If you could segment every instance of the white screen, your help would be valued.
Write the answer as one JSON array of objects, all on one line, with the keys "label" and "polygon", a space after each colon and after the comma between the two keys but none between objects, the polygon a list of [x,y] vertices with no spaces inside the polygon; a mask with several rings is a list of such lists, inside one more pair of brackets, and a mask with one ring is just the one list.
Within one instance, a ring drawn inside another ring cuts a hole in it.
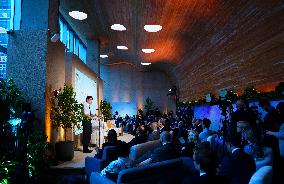
[{"label": "white screen", "polygon": [[75,69],[75,86],[76,98],[79,103],[84,103],[85,101],[87,96],[92,96],[93,98],[93,102],[91,106],[91,110],[92,114],[97,114],[98,105],[97,98],[97,85],[96,81],[90,78],[86,75],[77,69]]}]

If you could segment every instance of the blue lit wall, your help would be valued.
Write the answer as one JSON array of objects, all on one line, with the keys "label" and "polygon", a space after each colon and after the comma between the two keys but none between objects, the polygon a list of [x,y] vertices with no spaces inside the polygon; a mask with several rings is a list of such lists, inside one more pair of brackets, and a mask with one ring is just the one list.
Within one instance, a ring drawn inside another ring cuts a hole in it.
[{"label": "blue lit wall", "polygon": [[126,113],[127,114],[130,116],[136,115],[137,111],[137,103],[135,102],[111,102],[112,108],[112,114],[114,114],[116,110],[120,116],[125,117]]},{"label": "blue lit wall", "polygon": [[[219,105],[216,105],[212,106],[202,106],[194,107],[194,117],[200,119],[206,118],[210,119],[212,123],[210,129],[217,131],[218,130],[222,127],[222,121],[221,123],[222,118],[221,111],[218,106]],[[262,120],[266,113],[266,112],[261,109],[258,105],[258,102],[252,102],[248,105],[253,106],[258,106],[258,110],[261,114]],[[279,100],[281,101],[271,101],[271,105],[275,107],[276,107],[279,102],[284,102],[284,100]],[[234,110],[236,110],[235,105],[234,103],[233,108],[234,106]]]}]

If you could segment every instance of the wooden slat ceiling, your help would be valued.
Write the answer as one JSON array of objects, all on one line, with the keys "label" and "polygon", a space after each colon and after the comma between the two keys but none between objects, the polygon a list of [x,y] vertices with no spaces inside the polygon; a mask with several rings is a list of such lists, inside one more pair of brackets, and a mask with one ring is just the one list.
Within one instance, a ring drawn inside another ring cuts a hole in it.
[{"label": "wooden slat ceiling", "polygon": [[[83,37],[91,39],[100,39],[103,43],[101,54],[108,54],[110,57],[105,62],[113,63],[118,62],[130,62],[140,67],[140,61],[154,63],[151,67],[157,67],[168,72],[179,72],[186,62],[186,66],[198,60],[201,56],[224,43],[229,44],[228,39],[241,39],[246,36],[246,30],[248,32],[256,28],[248,26],[253,22],[256,23],[266,18],[265,16],[272,12],[283,8],[283,2],[280,0],[179,0],[79,0],[61,0],[61,13],[68,17],[68,11],[73,10],[79,10],[87,12],[88,18],[83,21],[70,20]],[[146,24],[158,24],[164,27],[159,33],[148,33],[142,28]],[[109,28],[113,24],[122,24],[128,29],[122,32],[114,31]],[[157,52],[150,54],[146,54],[141,51],[142,48],[154,48]],[[117,45],[126,45],[130,50],[124,51],[115,49]],[[239,45],[235,45],[228,45],[228,50]],[[283,16],[284,14],[282,13],[277,16]],[[237,33],[241,30],[241,34]]]},{"label": "wooden slat ceiling", "polygon": [[[103,54],[110,54],[110,62],[123,61],[132,62],[139,65],[141,61],[157,63],[162,62],[179,63],[187,57],[189,50],[195,48],[198,44],[200,38],[209,30],[201,30],[201,27],[216,13],[219,5],[216,0],[79,0],[81,1],[61,0],[61,8],[62,12],[67,15],[69,10],[78,9],[87,12],[89,18],[84,21],[71,20],[76,23],[76,27],[82,34],[94,39],[100,38],[104,43]],[[148,33],[143,28],[145,24],[158,24],[163,26],[162,31],[155,33]],[[116,23],[123,24],[128,30],[121,32],[111,30],[110,26]],[[157,52],[150,54],[146,54],[141,51],[142,48],[154,48]],[[118,51],[116,48],[117,45],[124,45],[128,47],[129,51]]]}]

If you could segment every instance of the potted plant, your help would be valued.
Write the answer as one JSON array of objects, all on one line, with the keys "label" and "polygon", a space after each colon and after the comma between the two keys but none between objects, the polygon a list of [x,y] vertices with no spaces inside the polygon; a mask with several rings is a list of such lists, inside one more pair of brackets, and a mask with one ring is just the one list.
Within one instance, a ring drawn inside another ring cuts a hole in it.
[{"label": "potted plant", "polygon": [[105,123],[106,121],[111,119],[111,110],[112,108],[110,103],[105,100],[103,100],[102,102],[101,100],[100,106],[101,112],[103,115]]},{"label": "potted plant", "polygon": [[61,89],[57,91],[54,92],[54,97],[55,97],[53,105],[51,111],[51,118],[53,129],[54,127],[57,131],[60,126],[64,131],[64,141],[56,142],[55,147],[56,153],[58,160],[68,161],[73,159],[74,155],[74,141],[67,140],[67,129],[71,129],[74,130],[74,127],[80,127],[82,122],[85,117],[83,104],[78,103],[75,97],[75,93],[73,87],[65,84],[63,90]]}]

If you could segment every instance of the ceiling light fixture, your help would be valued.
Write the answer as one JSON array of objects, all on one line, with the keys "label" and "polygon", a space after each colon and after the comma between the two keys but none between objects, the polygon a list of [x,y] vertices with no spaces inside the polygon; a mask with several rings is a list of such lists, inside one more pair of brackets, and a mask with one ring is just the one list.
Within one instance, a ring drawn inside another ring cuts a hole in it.
[{"label": "ceiling light fixture", "polygon": [[145,25],[144,28],[147,32],[157,32],[161,30],[162,28],[162,26],[160,25]]},{"label": "ceiling light fixture", "polygon": [[108,55],[100,55],[101,58],[108,58]]},{"label": "ceiling light fixture", "polygon": [[77,11],[73,11],[69,12],[69,15],[73,18],[79,20],[83,20],[87,18],[87,14],[83,12]]},{"label": "ceiling light fixture", "polygon": [[117,49],[123,50],[127,50],[129,49],[125,46],[117,46]]},{"label": "ceiling light fixture", "polygon": [[145,63],[141,62],[141,65],[146,66],[150,65],[152,63]]},{"label": "ceiling light fixture", "polygon": [[147,53],[151,53],[155,52],[155,49],[142,49],[142,52]]},{"label": "ceiling light fixture", "polygon": [[125,31],[126,30],[125,26],[124,26],[120,24],[113,24],[111,27],[112,30],[121,31]]}]

